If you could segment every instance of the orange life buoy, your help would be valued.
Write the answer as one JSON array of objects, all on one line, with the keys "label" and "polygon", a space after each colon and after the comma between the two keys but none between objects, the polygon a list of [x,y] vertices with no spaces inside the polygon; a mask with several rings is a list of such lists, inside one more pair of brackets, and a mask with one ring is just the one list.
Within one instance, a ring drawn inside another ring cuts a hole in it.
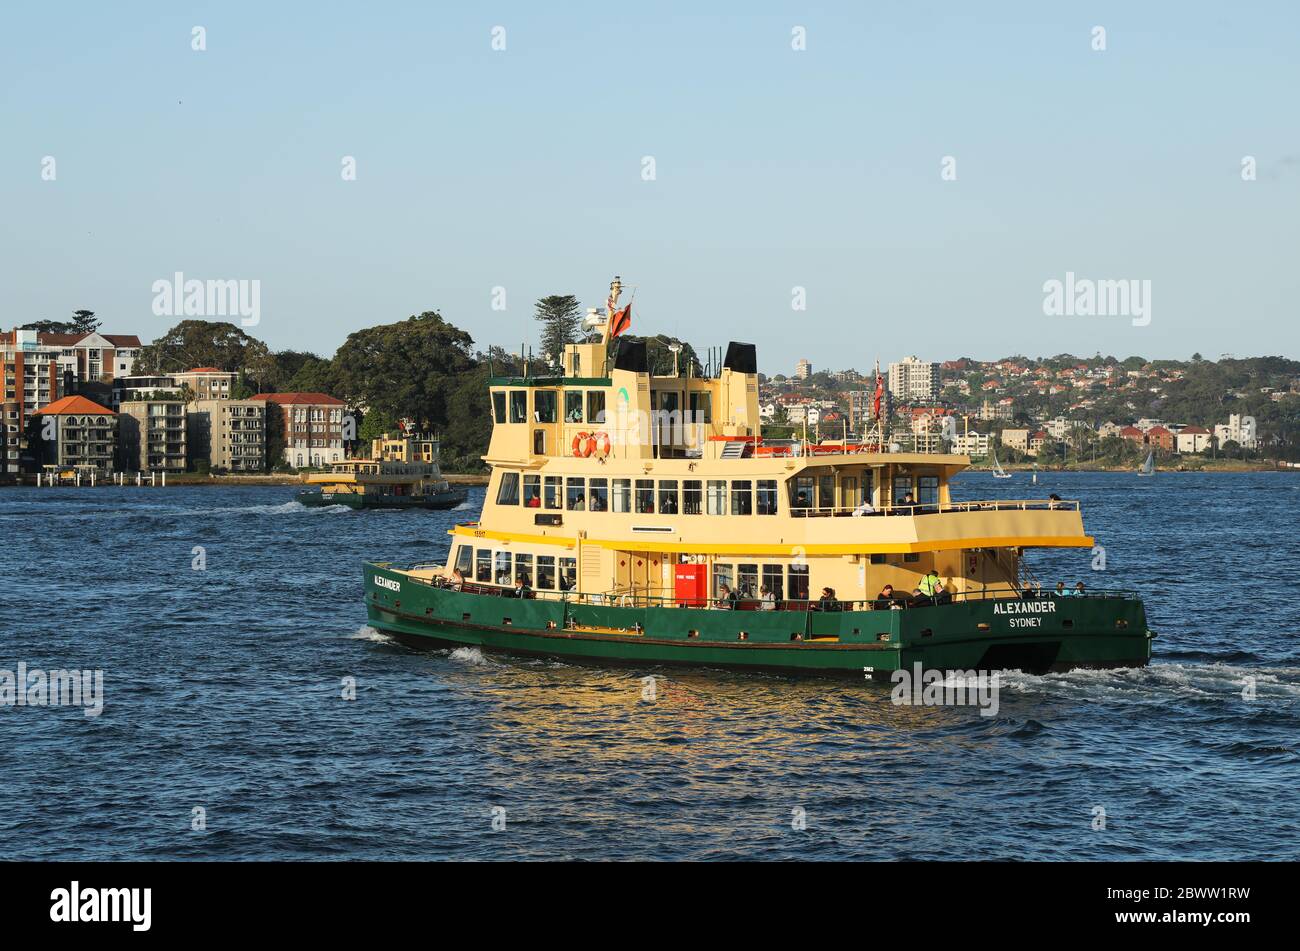
[{"label": "orange life buoy", "polygon": [[592,447],[592,452],[598,456],[603,458],[609,454],[611,447],[611,441],[609,436],[606,432],[602,431],[601,432],[593,433],[590,440]]},{"label": "orange life buoy", "polygon": [[572,444],[572,449],[574,456],[583,457],[589,456],[592,450],[591,439],[588,433],[584,431],[576,434],[573,439]]}]

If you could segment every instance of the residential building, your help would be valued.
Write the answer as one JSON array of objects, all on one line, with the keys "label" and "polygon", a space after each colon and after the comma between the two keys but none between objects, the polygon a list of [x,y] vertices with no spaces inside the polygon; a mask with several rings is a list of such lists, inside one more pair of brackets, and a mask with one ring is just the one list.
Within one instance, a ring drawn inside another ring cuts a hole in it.
[{"label": "residential building", "polygon": [[154,376],[134,375],[115,377],[112,383],[111,398],[114,410],[118,408],[122,402],[146,398],[155,394],[164,394],[179,397],[180,389],[171,376],[162,375]]},{"label": "residential building", "polygon": [[1175,446],[1178,453],[1201,453],[1210,448],[1212,435],[1208,429],[1197,426],[1186,426],[1176,434]]},{"label": "residential building", "polygon": [[187,417],[189,449],[191,461],[205,460],[211,469],[238,472],[262,471],[266,461],[266,433],[265,422],[268,403],[254,399],[240,400],[218,398],[196,401],[190,405]]},{"label": "residential building", "polygon": [[1033,456],[1037,455],[1045,443],[1049,441],[1049,434],[1044,430],[1040,430],[1030,434],[1028,438],[1028,453]]},{"label": "residential building", "polygon": [[234,372],[223,371],[214,367],[199,367],[187,371],[170,374],[176,386],[188,386],[197,400],[229,399],[237,376]]},{"label": "residential building", "polygon": [[[295,467],[320,466],[344,460],[345,454],[343,432],[345,405],[343,401],[323,393],[298,392],[258,394],[251,398],[268,404],[265,424],[268,431],[275,425],[281,426],[284,436],[283,462]],[[279,415],[278,423],[274,418],[276,411]]]},{"label": "residential building", "polygon": [[806,359],[801,359],[796,363],[795,377],[801,380],[805,380],[812,374],[813,370],[811,362]]},{"label": "residential building", "polygon": [[1147,443],[1152,446],[1167,452],[1173,452],[1175,445],[1175,437],[1173,431],[1162,425],[1156,425],[1147,430],[1145,434]]},{"label": "residential building", "polygon": [[982,403],[977,418],[982,421],[989,421],[1010,420],[1012,416],[1012,405],[1010,401],[1000,401],[995,403],[986,398]]},{"label": "residential building", "polygon": [[126,401],[120,404],[118,417],[119,425],[119,451],[120,469],[145,472],[159,471],[184,472],[187,465],[187,437],[186,404],[180,400],[151,400]]},{"label": "residential building", "polygon": [[[20,433],[25,432],[30,418],[38,409],[66,395],[64,377],[59,365],[59,352],[40,341],[41,334],[33,330],[14,330],[0,335],[0,380],[0,401],[10,407],[6,412],[6,423],[15,423]],[[10,418],[9,411],[17,411],[17,417]]]},{"label": "residential building", "polygon": [[131,376],[142,345],[137,335],[102,334],[97,332],[79,334],[39,333],[40,343],[59,350],[61,371],[71,371],[74,384],[96,382],[110,385],[117,376]]},{"label": "residential building", "polygon": [[973,457],[988,456],[990,447],[990,439],[988,434],[973,432],[969,432],[957,436],[953,441],[952,452]]},{"label": "residential building", "polygon": [[933,402],[939,394],[940,364],[922,361],[912,355],[903,360],[889,365],[888,386],[890,393],[898,400],[908,402]]},{"label": "residential building", "polygon": [[1127,440],[1136,444],[1145,444],[1146,440],[1146,435],[1142,430],[1134,426],[1125,426],[1119,430],[1118,435]]},{"label": "residential building", "polygon": [[114,471],[114,452],[116,443],[117,415],[111,410],[81,395],[69,395],[61,398],[39,409],[32,415],[28,427],[28,443],[32,450],[34,464],[73,468],[81,467],[108,473]]},{"label": "residential building", "polygon": [[[850,425],[858,432],[868,432],[875,424],[874,398],[875,390],[857,390],[848,392]],[[892,415],[894,409],[891,394],[886,390],[882,393],[880,414],[883,421]]]},{"label": "residential building", "polygon": [[1029,448],[1029,430],[1025,428],[1009,428],[1001,430],[1000,441],[1001,445],[1022,452],[1027,452]]},{"label": "residential building", "polygon": [[1228,424],[1216,424],[1214,428],[1214,434],[1219,446],[1223,446],[1226,442],[1231,441],[1247,449],[1255,449],[1258,443],[1256,421],[1253,416],[1234,414],[1230,414]]}]

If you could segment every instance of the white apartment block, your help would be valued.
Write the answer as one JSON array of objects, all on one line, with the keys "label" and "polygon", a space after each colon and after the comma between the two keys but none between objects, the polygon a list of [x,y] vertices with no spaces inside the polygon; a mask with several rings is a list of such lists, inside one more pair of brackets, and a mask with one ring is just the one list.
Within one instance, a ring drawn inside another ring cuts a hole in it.
[{"label": "white apartment block", "polygon": [[930,402],[937,398],[940,385],[940,364],[922,361],[914,356],[909,356],[898,362],[889,364],[888,387],[890,392],[896,400],[908,402]]}]

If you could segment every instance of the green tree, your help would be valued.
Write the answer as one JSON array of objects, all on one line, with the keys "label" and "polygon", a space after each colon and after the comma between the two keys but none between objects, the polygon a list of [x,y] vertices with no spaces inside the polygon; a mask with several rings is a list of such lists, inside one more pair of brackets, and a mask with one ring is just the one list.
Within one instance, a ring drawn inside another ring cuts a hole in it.
[{"label": "green tree", "polygon": [[357,433],[357,439],[364,446],[369,444],[372,440],[380,438],[386,434],[396,432],[398,428],[396,420],[381,411],[373,410],[365,414]]},{"label": "green tree", "polygon": [[535,305],[535,319],[542,325],[540,350],[544,357],[553,363],[559,363],[565,345],[577,341],[581,328],[582,313],[580,303],[574,295],[551,295],[538,300]]},{"label": "green tree", "polygon": [[34,330],[40,333],[61,333],[70,334],[76,332],[76,326],[73,322],[53,321],[44,319],[23,324],[19,329]]},{"label": "green tree", "polygon": [[95,332],[101,325],[101,321],[97,320],[93,311],[83,309],[74,311],[73,319],[72,323],[75,329],[74,332],[79,333],[86,334]]},{"label": "green tree", "polygon": [[265,344],[249,336],[233,323],[198,320],[185,320],[168,330],[166,334],[141,348],[135,372],[142,375],[174,373],[202,366],[212,366],[229,372],[257,365],[266,358],[269,352]]}]

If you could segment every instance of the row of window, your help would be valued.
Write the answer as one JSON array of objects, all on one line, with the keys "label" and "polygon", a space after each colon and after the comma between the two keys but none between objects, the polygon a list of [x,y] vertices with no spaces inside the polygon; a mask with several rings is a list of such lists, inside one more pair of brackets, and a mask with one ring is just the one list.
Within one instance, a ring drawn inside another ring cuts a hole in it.
[{"label": "row of window", "polygon": [[513,587],[517,579],[522,579],[531,589],[569,591],[576,588],[577,566],[576,557],[541,555],[510,552],[460,545],[453,565],[467,581]]},{"label": "row of window", "polygon": [[708,480],[644,479],[523,475],[522,482],[519,472],[502,472],[496,504],[555,510],[584,511],[646,514],[777,515],[778,480]]},{"label": "row of window", "polygon": [[[778,480],[688,480],[522,475],[518,472],[502,472],[496,504],[556,510],[649,514],[774,515],[778,513]],[[791,509],[852,507],[873,498],[873,474],[867,471],[860,481],[855,477],[840,477],[840,502],[836,501],[835,476],[799,476],[788,482]],[[907,504],[908,495],[917,505],[937,505],[939,501],[939,478],[935,476],[897,476],[893,481],[893,505]]]},{"label": "row of window", "polygon": [[[558,410],[557,391],[541,389],[532,391],[532,415],[529,415],[529,389],[516,389],[507,391],[494,391],[492,395],[495,423],[556,423]],[[563,420],[567,423],[581,423],[602,424],[606,421],[606,390],[565,390],[564,395]],[[707,393],[689,393],[688,405],[691,422],[708,424],[711,420],[711,395]],[[672,414],[680,411],[680,395],[675,391],[652,391],[652,411]]]},{"label": "row of window", "polygon": [[722,588],[723,584],[740,598],[746,600],[761,600],[769,598],[775,601],[791,600],[800,601],[809,601],[809,570],[807,565],[795,565],[744,563],[715,563],[713,567],[711,597],[717,599],[725,597]]}]

